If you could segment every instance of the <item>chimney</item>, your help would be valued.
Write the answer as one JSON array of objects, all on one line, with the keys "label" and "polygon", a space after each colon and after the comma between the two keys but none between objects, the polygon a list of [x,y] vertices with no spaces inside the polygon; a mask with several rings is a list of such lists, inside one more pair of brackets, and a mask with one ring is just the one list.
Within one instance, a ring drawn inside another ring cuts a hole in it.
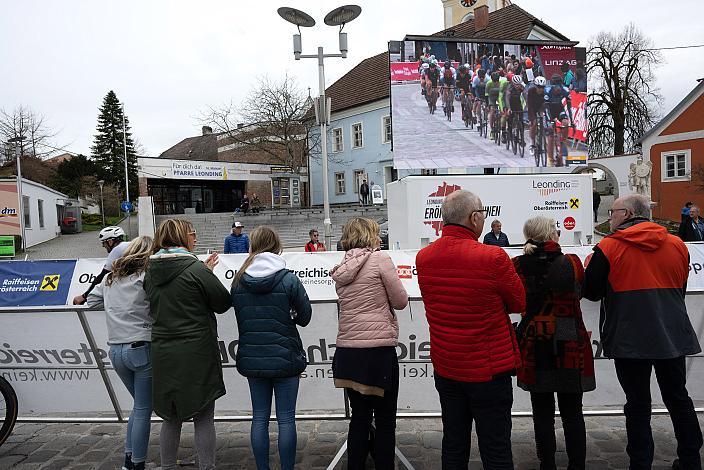
[{"label": "chimney", "polygon": [[212,127],[208,126],[202,126],[202,134],[203,136],[212,134],[213,132]]},{"label": "chimney", "polygon": [[474,9],[474,26],[475,32],[484,30],[488,27],[489,19],[489,9],[488,5],[483,5]]}]

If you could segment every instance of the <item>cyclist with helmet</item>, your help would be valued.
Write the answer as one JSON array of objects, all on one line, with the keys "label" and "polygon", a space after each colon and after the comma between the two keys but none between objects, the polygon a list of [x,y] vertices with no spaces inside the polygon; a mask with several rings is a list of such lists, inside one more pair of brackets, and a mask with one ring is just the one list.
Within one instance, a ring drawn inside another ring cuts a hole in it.
[{"label": "cyclist with helmet", "polygon": [[472,79],[470,70],[468,64],[464,64],[459,67],[459,73],[456,80],[456,85],[460,91],[460,101],[462,104],[462,115],[464,116],[465,112],[464,105],[464,98],[465,94],[470,98],[469,104],[473,98],[472,93]]},{"label": "cyclist with helmet", "polygon": [[485,88],[488,101],[488,105],[490,110],[488,123],[489,127],[492,131],[490,138],[494,139],[493,130],[493,122],[495,118],[492,108],[496,108],[503,116],[504,102],[503,94],[508,83],[505,77],[501,77],[499,72],[497,71],[491,74],[491,78],[487,83]]},{"label": "cyclist with helmet", "polygon": [[429,68],[425,71],[426,87],[426,96],[431,96],[431,89],[435,89],[438,87],[438,83],[440,79],[440,73],[437,67],[437,60],[432,60],[429,65]]},{"label": "cyclist with helmet", "polygon": [[451,109],[454,108],[453,103],[453,99],[452,90],[455,85],[456,73],[454,68],[451,63],[451,59],[447,59],[444,64],[441,71],[440,76],[440,81],[443,88],[443,92],[445,97],[444,101],[450,104]]},{"label": "cyclist with helmet", "polygon": [[522,119],[522,114],[525,108],[526,104],[525,98],[523,92],[525,87],[521,75],[514,75],[511,80],[511,86],[506,88],[504,101],[505,101],[507,108],[507,116],[517,112]]},{"label": "cyclist with helmet", "polygon": [[426,62],[424,62],[421,66],[419,71],[420,75],[421,85],[421,95],[424,96],[426,95],[426,73],[430,66],[430,64]]},{"label": "cyclist with helmet", "polygon": [[542,111],[545,101],[544,94],[547,81],[543,76],[537,76],[533,81],[533,86],[529,87],[526,96],[526,108],[530,125],[530,132],[531,144],[529,152],[533,154],[535,150],[535,141],[537,129],[537,118]]},{"label": "cyclist with helmet", "polygon": [[472,82],[472,86],[474,91],[475,100],[474,107],[474,116],[478,115],[480,111],[482,101],[487,102],[486,91],[486,85],[489,81],[486,75],[486,69],[480,68],[477,72]]},{"label": "cyclist with helmet", "polygon": [[99,232],[99,240],[108,253],[108,256],[101,272],[94,279],[85,293],[84,293],[73,298],[73,305],[81,305],[85,303],[88,295],[95,287],[101,283],[105,275],[112,271],[114,261],[120,258],[130,244],[124,241],[125,233],[121,227],[115,226],[110,226],[103,229]]},{"label": "cyclist with helmet", "polygon": [[[553,74],[550,85],[546,87],[544,92],[545,108],[548,120],[551,125],[546,130],[548,157],[548,162],[554,162],[556,166],[562,166],[562,155],[554,155],[555,137],[553,130],[552,123],[557,123],[560,128],[563,142],[567,140],[568,136],[569,127],[573,126],[573,120],[571,110],[571,102],[569,89],[563,85],[563,77],[559,74]],[[565,105],[562,101],[566,101],[567,112],[565,112]]]}]

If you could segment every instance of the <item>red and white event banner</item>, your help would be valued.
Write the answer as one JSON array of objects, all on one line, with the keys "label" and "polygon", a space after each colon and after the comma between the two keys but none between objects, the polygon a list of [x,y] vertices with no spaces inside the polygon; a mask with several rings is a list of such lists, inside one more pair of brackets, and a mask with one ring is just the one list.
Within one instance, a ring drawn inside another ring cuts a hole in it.
[{"label": "red and white event banner", "polygon": [[[84,312],[99,350],[92,350],[76,313],[68,307],[47,310],[5,309],[0,312],[0,375],[9,380],[19,396],[20,416],[63,416],[75,413],[92,416],[115,413],[93,355],[97,353],[108,370],[108,375],[122,410],[129,410],[133,402],[109,363],[105,314],[101,311]],[[335,350],[337,330],[337,298],[329,270],[341,261],[344,252],[322,253],[284,253],[287,265],[300,279],[313,302],[313,318],[308,326],[299,330],[309,363],[301,378],[297,410],[298,415],[343,416],[345,408],[343,392],[333,386],[331,363]],[[399,343],[397,349],[400,365],[399,414],[439,413],[440,408],[433,377],[428,326],[418,286],[415,262],[416,250],[388,251],[397,268],[398,274],[412,300],[407,308],[395,312],[399,323]],[[227,392],[216,404],[217,417],[252,415],[247,382],[234,368],[239,336],[233,309],[218,316],[218,339]],[[600,304],[583,300],[581,304],[584,320],[591,337],[596,369],[597,389],[584,395],[585,410],[620,409],[625,401],[611,362],[604,357],[598,329]],[[704,244],[688,244],[691,257],[687,302],[688,313],[700,340],[704,339]],[[79,259],[68,298],[83,292],[94,275],[100,272],[104,261],[100,259]],[[687,359],[689,390],[698,407],[704,403],[704,359],[699,355]],[[214,272],[228,290],[246,255],[222,255]],[[531,408],[529,394],[515,387],[513,412],[529,412]],[[583,260],[593,251],[591,246],[565,247],[563,252],[576,254]],[[654,386],[653,405],[660,408],[663,401]],[[507,253],[512,257],[521,254],[521,248],[508,248]],[[512,320],[518,321],[519,315],[512,314]]]}]

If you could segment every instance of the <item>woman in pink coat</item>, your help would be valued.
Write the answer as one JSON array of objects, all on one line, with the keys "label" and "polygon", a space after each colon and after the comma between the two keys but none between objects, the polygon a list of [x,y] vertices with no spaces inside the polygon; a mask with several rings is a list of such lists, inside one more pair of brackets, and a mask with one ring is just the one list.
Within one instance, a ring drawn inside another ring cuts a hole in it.
[{"label": "woman in pink coat", "polygon": [[364,469],[369,449],[369,440],[372,418],[375,418],[374,457],[376,468],[394,468],[395,427],[399,381],[399,369],[396,351],[398,340],[398,324],[394,310],[402,310],[408,305],[408,296],[400,281],[394,264],[386,252],[380,251],[379,225],[370,219],[354,218],[347,222],[344,228],[341,243],[346,253],[341,263],[333,268],[331,272],[339,299],[340,312],[336,351],[333,361],[333,374],[336,387],[347,389],[352,412],[348,435],[348,469]]}]

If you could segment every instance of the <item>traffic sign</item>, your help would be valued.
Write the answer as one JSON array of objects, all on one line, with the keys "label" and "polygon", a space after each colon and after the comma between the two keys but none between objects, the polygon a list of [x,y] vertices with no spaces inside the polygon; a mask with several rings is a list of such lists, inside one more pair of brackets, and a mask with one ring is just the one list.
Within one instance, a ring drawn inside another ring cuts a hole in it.
[{"label": "traffic sign", "polygon": [[131,212],[133,209],[133,204],[129,201],[123,201],[121,204],[121,210],[124,212]]}]

